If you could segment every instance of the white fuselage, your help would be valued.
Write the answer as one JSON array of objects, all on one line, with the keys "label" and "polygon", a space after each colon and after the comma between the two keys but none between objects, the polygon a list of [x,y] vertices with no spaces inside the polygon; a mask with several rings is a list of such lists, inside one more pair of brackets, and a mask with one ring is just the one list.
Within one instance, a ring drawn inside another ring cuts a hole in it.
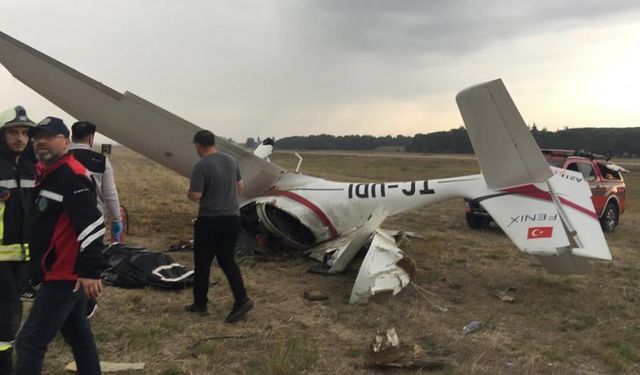
[{"label": "white fuselage", "polygon": [[[287,173],[279,179],[275,185],[263,195],[250,200],[258,205],[270,205],[284,211],[297,219],[312,232],[317,243],[332,239],[362,225],[379,206],[384,206],[391,216],[416,207],[420,207],[459,197],[471,197],[488,192],[482,174],[444,179],[398,182],[350,183],[332,181],[293,173]],[[262,216],[263,221],[269,219]]]}]

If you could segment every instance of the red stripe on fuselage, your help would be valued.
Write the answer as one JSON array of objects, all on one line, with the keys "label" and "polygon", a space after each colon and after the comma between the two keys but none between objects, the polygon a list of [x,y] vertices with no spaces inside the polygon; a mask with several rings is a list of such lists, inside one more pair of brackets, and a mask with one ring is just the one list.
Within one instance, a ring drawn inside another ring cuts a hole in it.
[{"label": "red stripe on fuselage", "polygon": [[[549,201],[553,201],[552,200],[551,194],[542,190],[532,185],[523,186],[512,188],[502,190],[509,193],[524,195],[532,198]],[[596,213],[588,209],[566,199],[561,197],[559,197],[560,202],[565,205],[570,207],[591,217],[597,219],[598,217]]]},{"label": "red stripe on fuselage", "polygon": [[271,190],[266,192],[265,196],[282,196],[288,198],[297,202],[305,206],[311,210],[318,218],[330,231],[333,238],[337,237],[338,233],[336,229],[331,222],[327,215],[317,206],[313,203],[307,199],[295,193],[289,191]]}]

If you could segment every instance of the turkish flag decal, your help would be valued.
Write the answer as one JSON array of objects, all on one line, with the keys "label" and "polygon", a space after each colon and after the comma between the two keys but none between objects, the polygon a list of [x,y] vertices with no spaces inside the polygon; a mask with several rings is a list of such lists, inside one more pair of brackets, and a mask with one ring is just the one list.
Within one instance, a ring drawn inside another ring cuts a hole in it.
[{"label": "turkish flag decal", "polygon": [[528,230],[527,239],[545,238],[549,238],[552,237],[553,229],[553,227],[529,227]]}]

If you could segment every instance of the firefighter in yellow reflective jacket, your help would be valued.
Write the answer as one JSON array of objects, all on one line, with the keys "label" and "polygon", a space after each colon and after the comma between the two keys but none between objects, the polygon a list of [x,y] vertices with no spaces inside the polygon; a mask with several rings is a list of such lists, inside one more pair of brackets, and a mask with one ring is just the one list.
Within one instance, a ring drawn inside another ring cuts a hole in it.
[{"label": "firefighter in yellow reflective jacket", "polygon": [[0,113],[0,278],[0,375],[11,374],[13,367],[12,355],[14,338],[19,327],[22,315],[22,306],[20,295],[27,280],[29,255],[28,242],[27,210],[30,206],[32,193],[35,183],[35,158],[27,133],[29,128],[36,126],[27,116],[25,109],[19,105]]}]

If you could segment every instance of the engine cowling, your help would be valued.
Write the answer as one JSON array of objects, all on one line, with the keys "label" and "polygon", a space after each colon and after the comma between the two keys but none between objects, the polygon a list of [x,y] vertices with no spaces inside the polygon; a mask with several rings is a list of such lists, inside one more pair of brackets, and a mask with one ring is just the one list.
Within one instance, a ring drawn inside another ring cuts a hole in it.
[{"label": "engine cowling", "polygon": [[257,234],[263,232],[267,232],[279,238],[289,245],[299,249],[307,249],[320,242],[333,238],[335,234],[312,212],[305,206],[286,197],[261,197],[241,207],[244,228],[248,233]]}]

